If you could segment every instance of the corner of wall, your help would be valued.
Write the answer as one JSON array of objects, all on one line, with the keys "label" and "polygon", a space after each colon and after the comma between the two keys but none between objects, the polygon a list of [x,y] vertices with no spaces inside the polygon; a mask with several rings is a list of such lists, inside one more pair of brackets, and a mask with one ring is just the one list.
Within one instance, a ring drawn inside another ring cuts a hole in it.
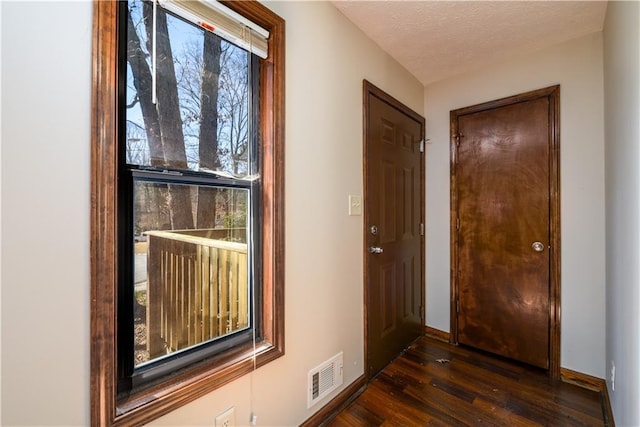
[{"label": "corner of wall", "polygon": [[607,262],[606,311],[606,379],[615,421],[619,425],[640,425],[640,316],[639,312],[640,302],[640,173],[640,127],[638,120],[640,112],[640,2],[608,2],[603,34],[604,40],[605,141],[606,185],[606,257]]}]

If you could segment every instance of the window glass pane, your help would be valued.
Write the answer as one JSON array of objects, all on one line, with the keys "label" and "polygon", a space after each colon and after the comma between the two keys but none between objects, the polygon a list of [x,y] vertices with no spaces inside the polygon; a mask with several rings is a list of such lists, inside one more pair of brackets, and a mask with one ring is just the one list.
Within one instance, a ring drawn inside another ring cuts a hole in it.
[{"label": "window glass pane", "polygon": [[135,180],[134,185],[134,325],[135,367],[176,352],[250,328],[249,253],[248,249],[247,214],[249,207],[249,189],[240,189],[163,183]]},{"label": "window glass pane", "polygon": [[207,171],[218,170],[238,176],[248,175],[251,158],[249,139],[249,53],[212,33],[176,17],[158,7],[156,23],[156,52],[157,104],[152,103],[152,73],[153,7],[151,3],[130,0],[127,33],[126,160],[128,164],[136,165]]}]

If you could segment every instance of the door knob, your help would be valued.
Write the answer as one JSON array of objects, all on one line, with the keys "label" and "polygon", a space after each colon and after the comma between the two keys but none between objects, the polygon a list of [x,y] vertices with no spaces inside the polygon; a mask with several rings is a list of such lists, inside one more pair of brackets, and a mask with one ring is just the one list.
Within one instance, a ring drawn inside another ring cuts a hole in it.
[{"label": "door knob", "polygon": [[544,246],[541,242],[537,241],[536,240],[531,246],[533,250],[537,252],[541,252],[544,250]]},{"label": "door knob", "polygon": [[369,252],[372,254],[382,254],[383,252],[383,248],[375,246],[371,246],[369,249]]}]

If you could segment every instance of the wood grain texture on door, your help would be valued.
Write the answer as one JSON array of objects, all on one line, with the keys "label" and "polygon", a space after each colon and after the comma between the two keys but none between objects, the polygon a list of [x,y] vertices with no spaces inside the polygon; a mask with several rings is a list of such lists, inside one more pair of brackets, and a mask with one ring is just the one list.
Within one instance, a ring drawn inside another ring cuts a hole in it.
[{"label": "wood grain texture on door", "polygon": [[452,205],[454,244],[455,325],[457,342],[546,369],[551,367],[552,327],[558,302],[553,286],[552,269],[556,264],[553,258],[556,224],[552,215],[558,211],[552,190],[556,185],[557,162],[554,119],[556,102],[546,92],[531,93],[501,101],[451,112],[455,163]]},{"label": "wood grain texture on door", "polygon": [[420,229],[423,219],[423,156],[419,148],[424,134],[424,119],[388,95],[365,82],[365,266],[365,307],[367,371],[369,379],[376,374],[422,333],[423,321],[424,269],[423,265],[424,239]]}]

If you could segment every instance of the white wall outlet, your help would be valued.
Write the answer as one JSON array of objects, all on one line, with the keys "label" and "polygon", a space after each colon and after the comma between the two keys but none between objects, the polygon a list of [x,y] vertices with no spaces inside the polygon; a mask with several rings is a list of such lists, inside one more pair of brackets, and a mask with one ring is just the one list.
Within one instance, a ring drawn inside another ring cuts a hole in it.
[{"label": "white wall outlet", "polygon": [[215,427],[233,427],[236,425],[235,420],[235,407],[231,407],[219,415],[215,419]]},{"label": "white wall outlet", "polygon": [[357,195],[349,195],[349,211],[348,211],[350,216],[357,216],[362,214],[362,204],[361,197]]},{"label": "white wall outlet", "polygon": [[615,391],[615,377],[616,371],[615,364],[612,360],[611,365],[611,377],[610,375],[612,391]]}]

